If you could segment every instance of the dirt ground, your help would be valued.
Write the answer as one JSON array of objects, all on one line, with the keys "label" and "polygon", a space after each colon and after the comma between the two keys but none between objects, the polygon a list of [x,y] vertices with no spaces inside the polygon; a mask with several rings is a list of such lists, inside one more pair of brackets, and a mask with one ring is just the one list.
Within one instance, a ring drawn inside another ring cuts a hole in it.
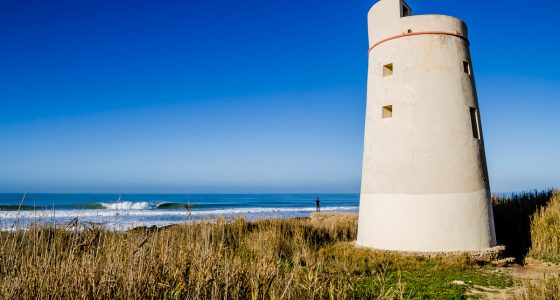
[{"label": "dirt ground", "polygon": [[560,265],[556,265],[539,261],[530,258],[526,258],[525,265],[520,265],[518,264],[507,267],[499,268],[496,272],[505,272],[511,274],[516,282],[514,287],[503,289],[496,289],[476,286],[470,291],[468,293],[469,298],[498,300],[496,299],[505,299],[520,298],[524,291],[521,282],[528,280],[537,280],[542,279],[551,275],[560,275]]}]

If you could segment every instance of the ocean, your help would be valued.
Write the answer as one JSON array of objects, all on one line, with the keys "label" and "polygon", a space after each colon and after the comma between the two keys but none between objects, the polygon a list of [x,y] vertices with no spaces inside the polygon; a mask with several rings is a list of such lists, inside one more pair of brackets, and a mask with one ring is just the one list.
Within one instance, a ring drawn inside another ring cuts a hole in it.
[{"label": "ocean", "polygon": [[124,230],[141,226],[162,226],[200,220],[214,220],[218,218],[230,219],[240,217],[250,220],[261,218],[281,218],[306,217],[315,210],[315,199],[319,196],[322,212],[358,212],[359,194],[191,194],[72,194],[12,194],[0,194],[0,230],[13,230],[17,228],[26,228],[34,224],[53,224],[57,226],[67,226],[71,224],[79,224],[83,226],[101,225],[110,230]]}]

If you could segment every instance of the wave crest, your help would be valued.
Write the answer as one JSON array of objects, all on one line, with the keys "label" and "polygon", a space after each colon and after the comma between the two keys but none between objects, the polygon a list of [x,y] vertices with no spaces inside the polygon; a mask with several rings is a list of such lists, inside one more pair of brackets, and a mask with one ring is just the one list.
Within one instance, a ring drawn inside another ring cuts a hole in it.
[{"label": "wave crest", "polygon": [[152,209],[153,207],[150,203],[146,202],[134,202],[124,201],[126,202],[106,203],[101,203],[102,206],[107,209],[116,210],[139,210]]}]

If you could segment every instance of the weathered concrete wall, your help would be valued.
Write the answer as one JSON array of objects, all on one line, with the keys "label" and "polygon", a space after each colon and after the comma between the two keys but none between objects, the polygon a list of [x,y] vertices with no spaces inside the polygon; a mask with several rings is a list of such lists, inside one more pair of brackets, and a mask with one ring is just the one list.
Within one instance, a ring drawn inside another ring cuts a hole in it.
[{"label": "weathered concrete wall", "polygon": [[[369,62],[365,138],[358,238],[357,243],[362,246],[399,251],[455,251],[484,249],[496,245],[483,139],[465,24],[457,18],[439,15],[425,15],[401,17],[404,3],[399,0],[380,0],[370,11],[368,17],[370,47]],[[382,107],[392,105],[392,117],[382,118]],[[380,41],[407,33],[429,32],[429,34],[409,35],[389,40],[376,45]],[[392,75],[384,76],[383,67],[392,63]],[[478,136],[473,131],[471,109],[475,109],[475,126]],[[446,32],[452,35],[434,33]]]}]

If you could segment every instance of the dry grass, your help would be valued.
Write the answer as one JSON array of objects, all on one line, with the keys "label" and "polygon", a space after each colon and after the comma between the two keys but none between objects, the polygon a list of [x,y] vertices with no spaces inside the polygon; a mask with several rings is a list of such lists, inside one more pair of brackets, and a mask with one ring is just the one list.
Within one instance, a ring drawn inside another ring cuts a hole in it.
[{"label": "dry grass", "polygon": [[551,300],[560,299],[560,276],[556,275],[557,276],[549,276],[539,280],[533,281],[528,280],[523,282],[522,286],[519,287],[519,292],[514,296],[516,299],[531,300],[539,300],[544,299]]},{"label": "dry grass", "polygon": [[[337,241],[349,241],[355,239],[356,221],[350,221],[321,226],[304,219],[278,220],[264,220],[252,223],[239,219],[232,222],[219,222],[174,226],[164,229],[149,229],[133,230],[125,233],[108,231],[95,227],[82,230],[57,229],[46,227],[36,227],[11,233],[0,233],[0,299],[17,298],[33,299],[40,298],[114,298],[129,299],[133,298],[242,299],[282,299],[325,298],[336,299],[356,297],[357,278],[375,275],[382,279],[384,275],[379,270],[356,263],[342,253],[327,261],[325,249]],[[361,295],[370,298],[393,298],[399,292],[395,289],[374,285],[360,291]]]},{"label": "dry grass", "polygon": [[[547,205],[540,207],[536,213],[531,216],[531,225],[530,229],[531,243],[531,247],[528,256],[544,261],[560,263],[560,191],[555,191],[551,193],[551,199]],[[543,278],[535,280],[524,280],[519,289],[521,292],[516,297],[520,299],[560,299],[560,276],[556,274],[549,274],[543,273]]]},{"label": "dry grass", "polygon": [[553,262],[560,263],[560,192],[556,191],[553,195],[551,202],[547,206],[542,208],[532,217],[531,228],[531,233],[532,245],[529,254],[530,256],[535,258]]},{"label": "dry grass", "polygon": [[[472,285],[511,286],[511,278],[493,273],[486,267],[481,267],[467,256],[446,257],[431,259],[355,248],[352,242],[356,237],[357,219],[346,218],[331,222],[319,222],[308,219],[274,219],[249,222],[242,219],[173,226],[160,229],[145,228],[122,232],[111,232],[98,227],[91,227],[83,230],[46,227],[35,227],[15,232],[0,232],[0,299],[58,299],[62,298],[83,299],[101,298],[132,299],[330,299],[460,298]],[[456,279],[468,283],[463,286],[451,284]]]},{"label": "dry grass", "polygon": [[[429,259],[368,250],[354,247],[352,241],[356,239],[357,221],[351,218],[342,218],[335,221],[300,219],[274,219],[249,222],[242,219],[181,225],[158,229],[147,228],[115,233],[92,225],[85,229],[39,226],[13,232],[0,232],[0,299],[72,298],[77,299],[105,298],[138,299],[154,298],[175,299],[327,299],[462,298],[467,290],[477,286],[507,288],[513,284],[511,278],[488,266],[480,266],[466,256],[460,256]],[[560,198],[557,192],[545,191],[515,195],[511,198],[494,198],[494,208],[498,240],[523,258],[532,243],[531,256],[557,260],[559,252],[560,221]],[[548,276],[546,280],[522,283],[523,299],[553,299],[559,292],[560,278]],[[465,281],[465,286],[451,284],[456,280]]]},{"label": "dry grass", "polygon": [[531,228],[531,217],[540,209],[548,205],[552,198],[553,190],[546,190],[544,191],[537,191],[520,193],[509,196],[493,196],[493,208],[496,233],[498,244],[506,246],[506,255],[516,258],[519,262],[523,262],[524,259],[532,245]]}]

